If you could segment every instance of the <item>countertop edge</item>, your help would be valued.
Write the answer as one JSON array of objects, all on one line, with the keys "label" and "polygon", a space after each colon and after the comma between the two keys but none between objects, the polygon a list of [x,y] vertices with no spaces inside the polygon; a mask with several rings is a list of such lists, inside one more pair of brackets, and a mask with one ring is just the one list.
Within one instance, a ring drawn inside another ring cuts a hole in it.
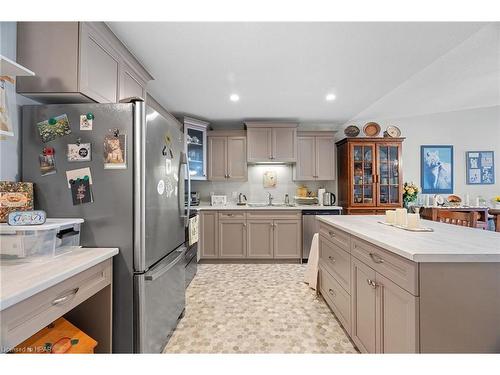
[{"label": "countertop edge", "polygon": [[344,209],[340,206],[309,206],[305,205],[289,206],[268,206],[256,207],[231,205],[223,206],[209,206],[204,205],[200,206],[192,206],[190,210],[202,211],[221,210],[232,210],[263,211],[261,210],[278,211],[282,210],[289,211],[302,211],[306,210],[319,211],[336,210],[341,211]]},{"label": "countertop edge", "polygon": [[500,255],[494,254],[459,253],[455,254],[447,254],[443,253],[439,254],[411,254],[401,249],[392,246],[359,232],[353,230],[346,226],[340,225],[337,223],[333,223],[327,219],[317,215],[318,220],[326,224],[331,225],[352,235],[366,241],[383,249],[393,253],[406,259],[418,263],[495,263],[500,262]]},{"label": "countertop edge", "polygon": [[[58,274],[52,278],[47,279],[19,293],[6,298],[0,302],[0,311],[2,311],[39,293],[57,284],[82,272],[104,261],[113,257],[119,253],[119,248],[102,248],[104,253],[98,255],[90,260],[68,270],[67,272]],[[81,249],[85,251],[85,248]]]}]

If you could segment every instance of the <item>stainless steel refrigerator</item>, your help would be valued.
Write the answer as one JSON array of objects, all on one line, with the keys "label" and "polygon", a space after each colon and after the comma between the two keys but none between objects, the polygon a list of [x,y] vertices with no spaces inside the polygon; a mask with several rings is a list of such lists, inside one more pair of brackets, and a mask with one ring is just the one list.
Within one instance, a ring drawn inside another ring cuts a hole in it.
[{"label": "stainless steel refrigerator", "polygon": [[[187,168],[180,125],[172,116],[141,101],[123,104],[77,104],[24,106],[22,116],[22,180],[35,182],[35,207],[46,211],[49,217],[80,217],[85,219],[81,232],[81,244],[86,247],[118,247],[120,251],[113,262],[113,353],[157,353],[162,350],[184,310],[185,302],[185,227],[190,208],[185,206],[185,189],[189,189],[189,182],[185,184]],[[90,167],[92,202],[74,205],[65,171]],[[125,169],[105,169],[105,136],[125,135]],[[36,123],[66,114],[69,121],[71,133],[43,143]],[[68,161],[68,144],[91,143],[91,161]],[[39,161],[44,147],[54,148],[56,174],[42,175]],[[92,130],[80,130],[80,116],[89,114],[92,119]]]}]

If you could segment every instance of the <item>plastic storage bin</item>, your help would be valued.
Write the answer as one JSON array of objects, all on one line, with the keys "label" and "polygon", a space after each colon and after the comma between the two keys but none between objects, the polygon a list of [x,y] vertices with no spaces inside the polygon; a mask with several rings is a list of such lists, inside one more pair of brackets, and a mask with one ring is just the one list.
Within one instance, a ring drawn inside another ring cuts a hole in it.
[{"label": "plastic storage bin", "polygon": [[2,260],[19,260],[34,261],[56,256],[68,251],[75,246],[79,246],[80,242],[80,226],[84,219],[47,219],[46,223],[41,225],[23,226],[10,226],[7,224],[0,224],[0,256]]}]

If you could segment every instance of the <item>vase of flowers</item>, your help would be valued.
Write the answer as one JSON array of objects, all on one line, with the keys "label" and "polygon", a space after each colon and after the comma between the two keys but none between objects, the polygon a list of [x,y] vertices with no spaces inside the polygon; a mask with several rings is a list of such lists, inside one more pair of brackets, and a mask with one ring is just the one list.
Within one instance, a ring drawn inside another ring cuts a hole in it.
[{"label": "vase of flowers", "polygon": [[495,209],[500,209],[500,195],[493,197],[493,202],[495,205]]},{"label": "vase of flowers", "polygon": [[403,201],[404,207],[408,209],[410,206],[414,205],[417,199],[418,193],[420,192],[420,188],[415,184],[412,182],[405,182],[403,188]]}]

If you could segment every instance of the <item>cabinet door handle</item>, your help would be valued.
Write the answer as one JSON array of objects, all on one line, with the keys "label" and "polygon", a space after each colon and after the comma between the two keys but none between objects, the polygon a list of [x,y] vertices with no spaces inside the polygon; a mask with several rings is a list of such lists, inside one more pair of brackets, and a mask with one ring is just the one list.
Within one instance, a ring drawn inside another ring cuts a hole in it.
[{"label": "cabinet door handle", "polygon": [[330,287],[329,292],[334,298],[336,295],[336,294]]},{"label": "cabinet door handle", "polygon": [[64,295],[55,299],[52,301],[52,305],[58,305],[63,304],[74,296],[76,295],[76,294],[79,290],[79,288],[78,287],[73,289]]},{"label": "cabinet door handle", "polygon": [[373,253],[369,253],[370,256],[374,262],[379,264],[384,263],[384,260],[380,257]]},{"label": "cabinet door handle", "polygon": [[329,235],[332,237],[335,237],[335,233],[333,231],[329,231]]},{"label": "cabinet door handle", "polygon": [[370,279],[367,279],[367,281],[368,285],[369,285],[374,289],[378,287],[379,285],[375,283],[376,282]]},{"label": "cabinet door handle", "polygon": [[329,258],[329,260],[333,263],[337,262],[336,261],[332,256],[327,257]]},{"label": "cabinet door handle", "polygon": [[229,174],[228,173],[227,178],[230,178],[232,176]]}]

